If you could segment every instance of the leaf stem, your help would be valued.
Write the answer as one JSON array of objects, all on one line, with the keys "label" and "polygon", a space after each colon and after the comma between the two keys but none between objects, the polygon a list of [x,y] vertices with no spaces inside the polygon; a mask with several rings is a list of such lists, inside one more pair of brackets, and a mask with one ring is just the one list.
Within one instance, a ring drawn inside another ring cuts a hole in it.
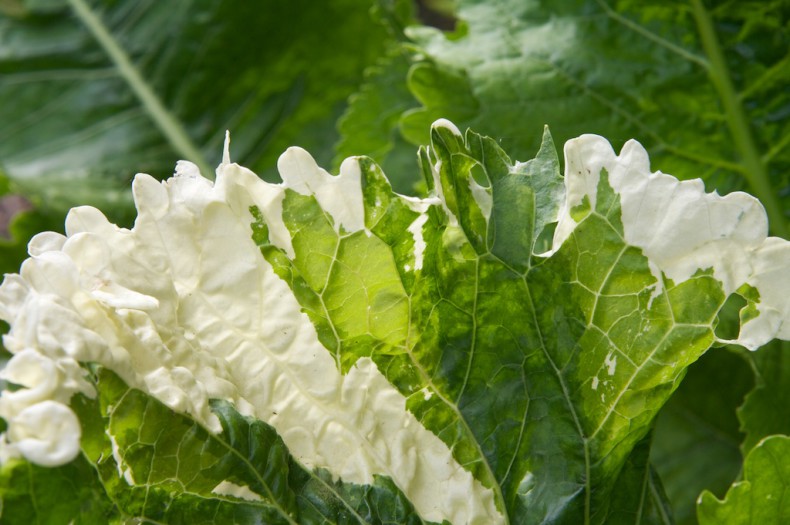
[{"label": "leaf stem", "polygon": [[662,37],[656,34],[639,24],[618,13],[613,9],[603,0],[597,0],[597,2],[609,17],[628,28],[683,58],[693,63],[706,67],[706,61],[705,59]]},{"label": "leaf stem", "polygon": [[766,210],[772,232],[784,238],[788,238],[788,226],[780,205],[772,188],[766,167],[761,160],[744,111],[729,74],[724,55],[715,32],[711,18],[700,0],[690,0],[703,47],[709,59],[708,72],[723,104],[727,123],[740,156],[744,176],[756,197],[760,199]]},{"label": "leaf stem", "polygon": [[205,177],[213,178],[214,171],[210,166],[199,149],[193,142],[182,125],[170,111],[166,108],[149,83],[143,78],[138,69],[132,62],[129,56],[110,33],[105,25],[84,0],[68,0],[76,15],[90,32],[115,65],[120,76],[125,80],[148,114],[176,152],[185,159],[194,162]]}]

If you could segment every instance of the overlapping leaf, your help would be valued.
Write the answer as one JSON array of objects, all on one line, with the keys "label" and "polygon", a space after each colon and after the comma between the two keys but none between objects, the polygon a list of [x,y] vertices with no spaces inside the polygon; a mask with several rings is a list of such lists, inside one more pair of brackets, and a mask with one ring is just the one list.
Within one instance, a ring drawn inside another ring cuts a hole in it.
[{"label": "overlapping leaf", "polygon": [[[409,408],[452,449],[457,459],[497,492],[498,502],[512,520],[533,523],[559,521],[604,523],[620,510],[612,501],[614,482],[649,429],[653,417],[680,380],[686,367],[714,342],[713,322],[726,297],[719,282],[706,270],[677,285],[666,279],[664,293],[652,296],[656,281],[641,250],[625,244],[618,199],[602,171],[594,209],[587,201],[572,212],[579,226],[551,258],[536,257],[536,242],[558,214],[561,191],[557,157],[547,136],[536,160],[514,166],[493,141],[471,133],[464,139],[448,127],[434,126],[430,152],[422,151],[423,167],[449,215],[435,207],[423,213],[393,194],[376,165],[362,163],[365,230],[345,232],[313,198],[288,191],[283,202],[283,217],[294,239],[292,257],[268,244],[265,226],[259,223],[263,253],[292,288],[322,336],[322,341],[345,369],[361,356],[371,356],[390,381],[409,397]],[[648,499],[655,508],[664,508],[655,489],[627,484],[639,493],[630,516]],[[665,517],[658,513],[645,521],[661,522]]]},{"label": "overlapping leaf", "polygon": [[243,417],[229,403],[216,401],[211,408],[220,419],[223,433],[214,437],[189,418],[175,414],[165,406],[140,391],[131,389],[111,372],[100,370],[96,378],[101,397],[95,402],[81,398],[77,403],[86,433],[82,442],[86,457],[96,466],[110,500],[122,515],[147,522],[164,523],[219,523],[238,524],[267,523],[386,523],[423,524],[403,495],[387,478],[378,478],[374,486],[358,486],[337,481],[326,471],[310,472],[296,462],[274,430],[264,423]]},{"label": "overlapping leaf", "polygon": [[377,477],[374,485],[362,486],[340,482],[325,470],[308,471],[295,460],[272,428],[264,423],[243,417],[228,403],[217,401],[212,408],[223,424],[223,434],[214,437],[189,418],[176,414],[141,391],[131,389],[112,373],[101,368],[94,376],[101,396],[95,401],[79,396],[73,403],[83,424],[83,456],[63,467],[44,468],[18,460],[3,467],[0,483],[3,504],[0,522],[11,525],[45,524],[50,525],[114,523],[119,519],[151,523],[186,524],[295,524],[329,523],[338,524],[394,523],[408,525],[425,525],[400,490],[386,477]]},{"label": "overlapping leaf", "polygon": [[[332,3],[332,9],[312,9],[310,2],[221,3],[199,0],[177,3],[61,0],[43,3],[6,2],[0,20],[0,164],[27,194],[38,197],[37,203],[64,211],[72,205],[97,204],[113,213],[116,219],[126,219],[132,205],[127,190],[132,174],[140,170],[162,178],[171,174],[174,161],[184,157],[206,168],[216,164],[225,129],[234,129],[237,157],[264,175],[272,176],[277,155],[296,141],[312,149],[325,163],[331,160],[335,123],[348,96],[355,90],[364,69],[381,54],[390,35],[369,16],[369,4],[339,0]],[[130,61],[125,65],[107,48],[114,46]],[[140,89],[152,95],[146,100]],[[136,75],[139,86],[129,79]]]}]

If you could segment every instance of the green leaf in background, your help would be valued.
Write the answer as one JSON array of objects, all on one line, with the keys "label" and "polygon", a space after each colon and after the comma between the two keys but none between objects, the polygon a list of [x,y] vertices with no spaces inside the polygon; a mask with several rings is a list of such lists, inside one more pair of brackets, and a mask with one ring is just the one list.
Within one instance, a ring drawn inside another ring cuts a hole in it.
[{"label": "green leaf in background", "polygon": [[413,194],[417,170],[417,159],[413,146],[406,141],[397,130],[397,125],[402,113],[413,106],[413,99],[404,81],[413,62],[405,52],[401,51],[382,58],[379,63],[366,71],[365,79],[360,91],[351,97],[348,108],[338,123],[338,129],[342,138],[336,147],[335,164],[339,166],[340,162],[349,156],[363,154],[382,161],[381,166],[385,172],[393,174],[391,182],[396,191],[406,194]]},{"label": "green leaf in background", "polygon": [[297,144],[310,148],[324,162],[329,163],[336,138],[335,121],[362,78],[362,70],[379,57],[392,38],[386,29],[370,17],[370,4],[351,0],[334,0],[318,8],[313,2],[270,0],[262,2],[220,2],[193,0],[181,2],[76,0],[45,2],[13,1],[3,5],[0,21],[0,166],[35,203],[63,211],[74,205],[99,204],[114,218],[128,223],[131,202],[126,187],[136,170],[162,178],[171,174],[176,159],[195,161],[208,175],[214,171],[226,128],[234,131],[234,149],[238,158],[265,176],[272,176],[276,158],[286,147]]},{"label": "green leaf in background", "polygon": [[626,525],[646,523],[656,523],[666,525],[675,523],[673,510],[658,475],[652,465],[650,459],[652,435],[648,436],[635,446],[631,455],[625,463],[611,495],[610,509],[604,519],[606,524],[619,525]]},{"label": "green leaf in background", "polygon": [[782,524],[790,521],[790,498],[787,491],[790,486],[790,436],[770,436],[753,447],[745,459],[743,480],[735,483],[722,501],[709,492],[702,493],[698,509],[699,525],[745,525]]},{"label": "green leaf in background", "polygon": [[[742,458],[739,447],[743,439],[736,412],[754,383],[753,373],[745,356],[723,348],[713,348],[688,368],[686,377],[659,414],[653,436],[651,458],[671,502],[677,525],[696,524],[696,502],[700,493],[706,488],[721,498],[742,468]],[[761,349],[756,355],[761,355],[766,349]]]},{"label": "green leaf in background", "polygon": [[790,374],[790,345],[784,342],[774,341],[753,354],[747,356],[751,363],[755,373],[757,383],[753,391],[748,394],[743,405],[738,411],[741,427],[746,436],[741,446],[744,456],[761,440],[773,434],[790,435]]},{"label": "green leaf in background", "polygon": [[[399,125],[404,136],[415,145],[427,142],[426,128],[439,117],[499,138],[502,145],[516,158],[526,158],[539,144],[540,136],[527,123],[548,124],[559,143],[586,132],[610,137],[616,147],[634,136],[648,148],[655,168],[686,178],[703,177],[710,190],[749,189],[767,207],[773,233],[787,237],[790,202],[790,96],[786,87],[790,81],[790,33],[786,1],[723,2],[708,10],[700,0],[689,2],[649,2],[578,0],[571,2],[507,0],[460,0],[457,7],[458,29],[449,35],[427,27],[412,27],[408,33],[418,45],[417,56],[425,58],[410,70],[407,85],[422,107],[404,112]],[[372,133],[387,137],[371,125],[346,138],[350,143]]]}]

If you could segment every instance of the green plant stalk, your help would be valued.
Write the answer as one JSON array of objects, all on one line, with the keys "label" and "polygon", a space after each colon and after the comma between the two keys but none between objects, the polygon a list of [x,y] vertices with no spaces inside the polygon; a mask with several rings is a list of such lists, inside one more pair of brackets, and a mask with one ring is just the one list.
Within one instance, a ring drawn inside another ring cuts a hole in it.
[{"label": "green plant stalk", "polygon": [[603,0],[596,1],[609,17],[626,27],[662,47],[693,63],[707,67],[707,61],[702,57],[658,35],[617,12]]},{"label": "green plant stalk", "polygon": [[202,174],[209,178],[213,178],[214,172],[198,148],[193,142],[182,125],[164,105],[148,83],[142,76],[127,54],[84,0],[68,0],[73,10],[116,66],[121,77],[125,80],[148,114],[177,153],[185,159],[194,162],[199,168]]},{"label": "green plant stalk", "polygon": [[788,226],[780,205],[771,186],[766,167],[762,162],[743,109],[729,75],[725,59],[710,17],[700,0],[691,0],[694,16],[705,52],[709,59],[708,72],[723,104],[727,123],[740,156],[744,176],[755,195],[763,204],[767,213],[771,232],[784,238],[788,238]]}]

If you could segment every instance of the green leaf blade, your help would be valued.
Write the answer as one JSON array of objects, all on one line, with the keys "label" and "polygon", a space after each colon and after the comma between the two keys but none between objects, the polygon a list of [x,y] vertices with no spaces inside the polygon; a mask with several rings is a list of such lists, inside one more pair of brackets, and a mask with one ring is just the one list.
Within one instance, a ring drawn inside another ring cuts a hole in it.
[{"label": "green leaf blade", "polygon": [[790,446],[790,439],[786,436],[770,436],[756,445],[747,456],[744,463],[744,481],[735,482],[723,500],[719,500],[709,492],[703,492],[698,505],[698,518],[701,525],[717,523],[745,525],[760,523],[781,523],[790,518],[790,500],[787,493],[790,476],[790,467],[785,459]]},{"label": "green leaf blade", "polygon": [[[507,157],[490,141],[473,134],[463,137],[452,126],[439,122],[434,129],[429,167],[450,222],[425,221],[423,235],[435,243],[426,247],[423,265],[409,291],[410,321],[417,339],[406,344],[397,362],[414,370],[408,380],[392,361],[373,351],[373,358],[405,395],[415,391],[427,393],[410,397],[409,408],[450,447],[465,439],[477,445],[452,449],[458,462],[480,464],[475,476],[487,486],[491,475],[511,518],[530,514],[537,524],[555,515],[571,521],[609,515],[608,501],[620,472],[635,446],[646,436],[660,407],[679,383],[685,369],[714,342],[712,323],[725,298],[721,285],[708,271],[678,284],[656,282],[655,272],[641,250],[626,243],[618,196],[603,169],[598,180],[595,208],[577,208],[574,229],[567,241],[547,259],[533,256],[533,238],[506,242],[522,259],[510,265],[480,242],[481,224],[489,226],[479,202],[465,192],[478,165],[495,189],[491,215],[512,201],[500,198],[495,185],[507,179],[516,195],[541,195],[543,210],[539,216],[536,204],[519,204],[518,213],[540,218],[542,227],[558,219],[561,209],[548,203],[562,193],[556,188],[558,162],[545,143],[539,157],[526,166],[507,168]],[[666,521],[665,502],[653,482],[639,488],[653,503],[650,521]],[[343,301],[347,313],[329,312],[325,320],[342,327],[344,319],[364,317],[365,305]],[[358,235],[359,243],[377,244],[377,236]],[[393,210],[394,194],[377,198]],[[353,339],[340,335],[343,347],[354,347]],[[538,230],[531,221],[518,225],[529,232]],[[447,417],[428,416],[440,405]],[[291,264],[309,260],[297,251]],[[377,225],[385,224],[387,213],[377,216]],[[644,505],[640,496],[633,505]],[[354,253],[366,253],[360,245]]]}]

